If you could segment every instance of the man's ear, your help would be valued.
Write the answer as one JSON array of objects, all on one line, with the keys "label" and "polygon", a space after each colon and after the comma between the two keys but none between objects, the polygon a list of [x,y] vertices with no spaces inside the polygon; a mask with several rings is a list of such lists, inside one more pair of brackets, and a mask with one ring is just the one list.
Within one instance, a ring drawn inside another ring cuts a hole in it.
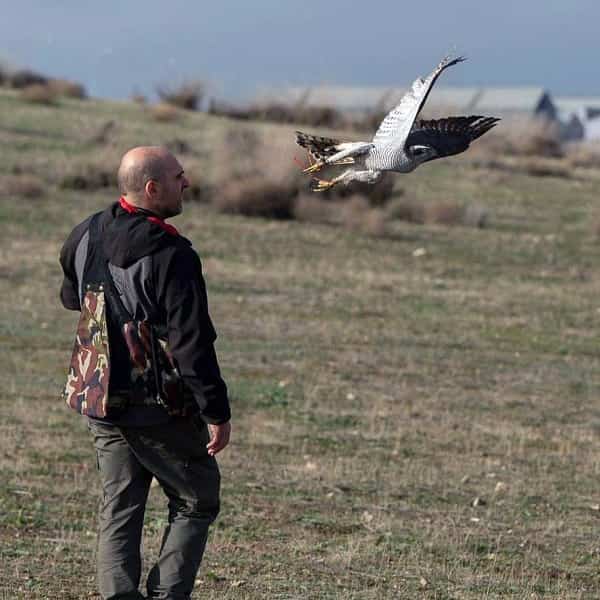
[{"label": "man's ear", "polygon": [[148,180],[145,186],[145,190],[147,195],[151,197],[155,196],[158,191],[157,181],[150,179],[152,180]]}]

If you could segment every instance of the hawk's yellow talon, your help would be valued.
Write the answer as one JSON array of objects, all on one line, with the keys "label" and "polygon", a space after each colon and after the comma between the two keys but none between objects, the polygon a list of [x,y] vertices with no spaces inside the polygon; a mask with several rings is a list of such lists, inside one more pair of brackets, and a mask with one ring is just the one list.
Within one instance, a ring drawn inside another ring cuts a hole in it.
[{"label": "hawk's yellow talon", "polygon": [[327,190],[336,185],[337,181],[331,181],[315,178],[314,178],[311,186],[311,190],[315,192],[322,192]]},{"label": "hawk's yellow talon", "polygon": [[320,170],[325,166],[324,162],[320,161],[315,163],[303,170],[303,173],[312,173]]}]

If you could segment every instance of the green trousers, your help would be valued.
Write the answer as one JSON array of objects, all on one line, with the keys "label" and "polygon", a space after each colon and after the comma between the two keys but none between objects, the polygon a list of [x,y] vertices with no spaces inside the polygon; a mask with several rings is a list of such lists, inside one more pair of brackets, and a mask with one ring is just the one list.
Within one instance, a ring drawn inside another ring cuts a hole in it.
[{"label": "green trousers", "polygon": [[97,555],[97,574],[99,590],[103,600],[141,600],[145,597],[138,591],[141,573],[141,557],[140,548],[145,508],[152,478],[156,478],[168,499],[168,525],[163,537],[158,560],[150,570],[146,586],[149,599],[174,600],[186,600],[190,597],[205,547],[209,526],[218,514],[220,477],[216,460],[207,454],[206,447],[209,437],[206,425],[198,419],[175,418],[167,424],[138,427],[127,427],[111,425],[90,419],[89,426],[94,438],[102,484],[102,499],[100,504]]}]

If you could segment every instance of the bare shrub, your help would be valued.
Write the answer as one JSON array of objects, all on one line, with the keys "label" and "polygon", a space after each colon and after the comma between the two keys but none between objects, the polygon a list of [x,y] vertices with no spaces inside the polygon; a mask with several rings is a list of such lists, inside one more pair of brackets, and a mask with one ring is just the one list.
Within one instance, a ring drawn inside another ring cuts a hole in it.
[{"label": "bare shrub", "polygon": [[[346,187],[340,185],[332,189],[333,193],[342,197],[346,196],[359,195],[367,198],[371,207],[382,207],[388,204],[394,193],[394,176],[387,173],[384,173],[381,179],[375,185],[359,182],[355,182]],[[402,194],[401,190],[398,194]]]},{"label": "bare shrub", "polygon": [[488,212],[484,207],[473,205],[466,206],[450,201],[431,201],[427,203],[422,203],[410,198],[402,198],[390,204],[386,213],[388,219],[394,219],[416,224],[462,225],[471,227],[484,228],[488,223]]},{"label": "bare shrub", "polygon": [[354,195],[347,200],[342,206],[342,223],[345,228],[367,234],[377,236],[382,235],[386,232],[385,221],[385,216],[382,210],[371,207],[367,198],[360,195]]},{"label": "bare shrub", "polygon": [[220,212],[256,217],[262,217],[278,219],[292,219],[294,208],[294,202],[297,195],[297,188],[267,180],[259,176],[245,180],[232,180],[225,184],[214,197],[213,204]]},{"label": "bare shrub", "polygon": [[168,122],[175,122],[179,120],[181,116],[178,109],[174,106],[167,103],[162,102],[152,106],[149,111],[152,118],[156,121],[165,123]]},{"label": "bare shrub", "polygon": [[148,102],[147,97],[144,95],[138,92],[134,91],[130,96],[130,100],[136,104],[143,106],[145,106]]},{"label": "bare shrub", "polygon": [[110,137],[115,130],[116,126],[116,122],[113,120],[109,120],[102,123],[89,137],[89,143],[102,145],[107,143]]},{"label": "bare shrub", "polygon": [[294,218],[300,221],[311,223],[328,224],[332,224],[336,221],[335,217],[336,211],[340,209],[340,204],[338,203],[324,201],[321,197],[314,194],[300,194],[294,203],[293,214]]},{"label": "bare shrub", "polygon": [[258,102],[247,106],[236,106],[229,103],[212,99],[208,109],[211,114],[242,120],[258,120],[276,123],[293,124],[300,124],[317,127],[339,128],[346,124],[347,120],[340,111],[330,106],[314,106],[306,104],[303,100],[294,104],[289,104],[273,101]]},{"label": "bare shrub", "polygon": [[522,161],[518,169],[529,175],[541,177],[571,178],[572,172],[568,164],[560,161],[548,159],[530,157]]},{"label": "bare shrub", "polygon": [[206,87],[204,83],[199,81],[190,81],[182,84],[176,87],[161,85],[157,86],[156,90],[158,95],[162,102],[186,110],[198,110],[199,107],[205,95]]},{"label": "bare shrub", "polygon": [[478,158],[470,163],[479,168],[490,169],[508,173],[511,175],[518,174],[524,174],[539,177],[547,177],[570,178],[573,176],[571,165],[568,161],[550,158],[536,157],[526,157],[516,158],[512,157],[496,158],[489,157],[485,158]]},{"label": "bare shrub", "polygon": [[443,202],[434,202],[430,203],[425,206],[425,222],[433,224],[454,225],[463,223],[464,210],[462,206],[451,202],[441,201]]},{"label": "bare shrub", "polygon": [[8,81],[11,87],[18,89],[22,89],[34,85],[46,85],[48,82],[48,78],[34,71],[24,69],[15,71],[8,75]]},{"label": "bare shrub", "polygon": [[16,175],[5,175],[0,178],[0,196],[4,196],[8,198],[16,198],[35,199],[44,196],[46,187],[43,181],[34,175],[25,173]]},{"label": "bare shrub", "polygon": [[560,128],[557,123],[538,118],[515,118],[502,123],[502,127],[497,128],[477,142],[477,147],[483,150],[487,150],[495,155],[500,154],[523,156],[559,157],[563,156],[560,134]]},{"label": "bare shrub", "polygon": [[413,199],[403,198],[391,203],[388,207],[387,214],[390,219],[394,219],[416,224],[424,224],[426,216],[423,204]]},{"label": "bare shrub", "polygon": [[489,214],[487,208],[477,205],[467,205],[463,212],[463,224],[470,227],[483,228],[487,227],[489,222]]},{"label": "bare shrub", "polygon": [[166,141],[165,145],[172,153],[177,154],[189,154],[193,151],[190,145],[186,140],[177,137],[167,142]]},{"label": "bare shrub", "polygon": [[203,185],[192,181],[185,193],[184,199],[187,201],[191,201],[203,204],[209,204],[212,200],[214,196],[214,192],[213,188],[207,185]]},{"label": "bare shrub", "polygon": [[82,84],[64,79],[49,79],[46,86],[58,96],[82,100],[87,98],[87,94],[85,88]]},{"label": "bare shrub", "polygon": [[567,147],[566,156],[569,165],[575,168],[579,167],[584,168],[589,168],[593,169],[600,168],[600,144],[596,143],[577,143],[575,144],[571,144]]},{"label": "bare shrub", "polygon": [[71,166],[71,170],[60,177],[58,183],[59,187],[63,189],[73,190],[88,191],[111,187],[116,187],[117,183],[116,176],[116,168],[112,168],[108,166],[94,163],[90,163]]},{"label": "bare shrub", "polygon": [[21,89],[21,98],[25,101],[38,104],[51,105],[56,104],[57,95],[47,84],[33,84]]}]

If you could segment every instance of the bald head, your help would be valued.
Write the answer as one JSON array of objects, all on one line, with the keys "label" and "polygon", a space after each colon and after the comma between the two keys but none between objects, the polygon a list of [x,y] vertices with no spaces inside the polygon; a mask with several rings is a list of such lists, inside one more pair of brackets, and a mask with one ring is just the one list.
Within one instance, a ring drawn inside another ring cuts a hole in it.
[{"label": "bald head", "polygon": [[172,155],[166,148],[158,146],[148,146],[146,147],[137,147],[130,150],[123,156],[118,172],[118,181],[120,193],[127,196],[131,195],[133,200],[136,196],[143,194],[145,184],[150,180],[161,181],[164,179],[165,169],[165,162],[169,159],[175,159]]},{"label": "bald head", "polygon": [[181,197],[184,189],[188,186],[188,182],[183,173],[183,169],[177,160],[166,148],[159,146],[143,146],[131,149],[123,156],[118,172],[118,183],[120,192],[132,204],[151,210],[164,217],[173,216],[181,212]]}]

